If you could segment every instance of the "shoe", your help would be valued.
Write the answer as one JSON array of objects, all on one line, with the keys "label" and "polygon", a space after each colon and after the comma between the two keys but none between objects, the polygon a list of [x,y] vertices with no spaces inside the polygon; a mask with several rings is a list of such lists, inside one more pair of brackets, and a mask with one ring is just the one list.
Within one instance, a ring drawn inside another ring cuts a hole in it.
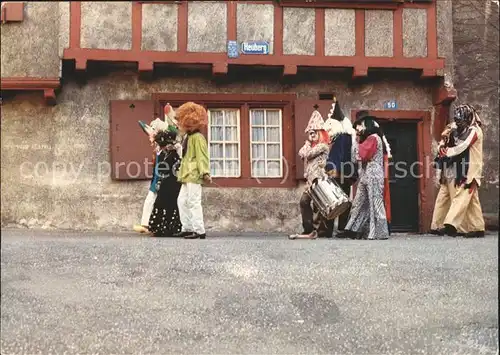
[{"label": "shoe", "polygon": [[293,240],[296,239],[315,239],[319,236],[318,235],[316,231],[311,232],[313,233],[305,234],[294,234],[289,236],[289,239]]},{"label": "shoe", "polygon": [[457,230],[453,225],[449,224],[445,224],[444,226],[445,234],[452,237],[456,237],[457,235]]},{"label": "shoe", "polygon": [[347,231],[339,231],[335,236],[336,238],[343,239],[349,238],[348,233],[345,232]]},{"label": "shoe", "polygon": [[442,229],[431,229],[429,232],[429,234],[441,236],[444,236],[445,235],[445,231],[444,228],[440,228]]},{"label": "shoe", "polygon": [[174,234],[173,235],[174,238],[184,238],[186,236],[193,234],[193,232],[183,231],[185,232],[182,232]]},{"label": "shoe", "polygon": [[205,233],[201,234],[195,233],[191,233],[184,236],[184,239],[204,239],[206,238],[206,234]]},{"label": "shoe", "polygon": [[149,233],[149,229],[147,227],[140,225],[134,225],[133,228],[134,231],[140,233]]},{"label": "shoe", "polygon": [[477,231],[473,232],[469,232],[464,235],[464,238],[484,238],[485,236],[485,232],[483,231]]}]

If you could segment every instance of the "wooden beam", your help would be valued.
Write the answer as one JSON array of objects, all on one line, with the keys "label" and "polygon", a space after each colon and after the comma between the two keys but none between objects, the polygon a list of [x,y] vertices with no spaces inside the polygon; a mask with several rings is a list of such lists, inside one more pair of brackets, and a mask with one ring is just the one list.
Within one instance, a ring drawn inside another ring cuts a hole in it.
[{"label": "wooden beam", "polygon": [[315,56],[324,57],[325,55],[325,9],[321,8],[317,8],[315,11]]},{"label": "wooden beam", "polygon": [[70,48],[80,48],[81,34],[81,1],[71,1],[70,4]]},{"label": "wooden beam", "polygon": [[[355,58],[365,58],[365,9],[356,9],[355,12]],[[366,61],[360,61],[356,61],[356,63],[353,67],[353,71],[352,78],[356,79],[368,76],[368,66]]]},{"label": "wooden beam", "polygon": [[219,63],[214,63],[212,66],[212,74],[215,76],[226,75],[228,72],[228,66],[227,62],[217,62]]},{"label": "wooden beam", "polygon": [[55,91],[60,87],[60,78],[40,78],[18,77],[7,77],[0,79],[0,84],[1,90],[10,91],[42,91],[46,102],[49,105],[56,105],[56,95]]},{"label": "wooden beam", "polygon": [[230,65],[251,65],[274,66],[292,65],[313,67],[378,68],[419,69],[444,69],[444,58],[433,59],[425,58],[396,58],[386,57],[332,56],[321,57],[301,55],[250,55],[232,59],[228,59],[226,53],[193,53],[189,52],[182,54],[178,52],[141,51],[140,55],[129,50],[78,49],[74,48],[64,49],[63,59],[73,59],[99,61],[138,62],[144,57],[156,63],[189,64],[213,64],[219,62],[226,62]]},{"label": "wooden beam", "polygon": [[275,4],[274,11],[274,26],[273,49],[273,55],[282,56],[283,54],[283,8]]},{"label": "wooden beam", "polygon": [[[437,4],[434,0],[427,8],[427,58],[433,59],[438,57],[437,30],[437,19],[436,12],[437,12],[436,8]],[[448,39],[451,40],[453,39]]]},{"label": "wooden beam", "polygon": [[142,43],[142,3],[136,2],[132,2],[132,20],[131,18],[132,24],[132,51],[136,52],[140,52],[142,48],[141,49]]},{"label": "wooden beam", "polygon": [[293,76],[297,75],[298,69],[299,68],[295,65],[284,65],[283,70],[283,76]]},{"label": "wooden beam", "polygon": [[399,58],[404,58],[403,49],[403,8],[400,7],[394,11],[393,18],[393,49],[394,57]]},{"label": "wooden beam", "polygon": [[177,51],[176,55],[183,54],[187,52],[188,37],[188,2],[184,0],[178,6],[177,42]]}]

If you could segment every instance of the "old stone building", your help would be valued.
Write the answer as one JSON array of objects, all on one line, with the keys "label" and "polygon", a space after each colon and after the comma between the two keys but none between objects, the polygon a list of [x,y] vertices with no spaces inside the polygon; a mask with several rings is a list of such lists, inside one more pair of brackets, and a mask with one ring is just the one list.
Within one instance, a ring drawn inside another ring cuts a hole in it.
[{"label": "old stone building", "polygon": [[[312,1],[279,0],[271,1],[56,2],[3,2],[1,33],[1,91],[2,225],[16,224],[79,229],[129,229],[139,218],[149,182],[151,147],[136,121],[157,118],[167,102],[175,107],[187,101],[196,101],[209,109],[209,126],[205,132],[209,142],[214,184],[206,187],[204,197],[206,226],[219,231],[296,231],[300,225],[298,202],[302,189],[302,167],[296,153],[305,139],[303,131],[315,105],[325,117],[335,94],[345,114],[352,117],[358,109],[367,109],[381,120],[392,147],[395,160],[407,164],[418,176],[391,179],[392,213],[395,227],[402,231],[425,231],[429,226],[436,191],[431,166],[437,138],[446,121],[458,87],[458,98],[481,104],[486,127],[487,174],[481,196],[486,214],[495,214],[498,209],[498,142],[489,131],[498,136],[498,92],[489,92],[489,98],[474,96],[474,89],[467,86],[470,70],[457,68],[468,63],[455,51],[452,39],[463,34],[453,25],[453,17],[460,17],[449,0]],[[488,41],[496,40],[488,33]]]}]

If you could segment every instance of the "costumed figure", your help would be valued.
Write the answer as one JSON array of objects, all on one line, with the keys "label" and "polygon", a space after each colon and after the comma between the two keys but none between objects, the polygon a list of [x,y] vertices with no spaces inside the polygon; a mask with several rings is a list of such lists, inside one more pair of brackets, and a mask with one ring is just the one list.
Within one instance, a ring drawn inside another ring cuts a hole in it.
[{"label": "costumed figure", "polygon": [[181,185],[177,180],[177,175],[181,159],[175,146],[177,134],[176,129],[170,128],[166,131],[157,131],[154,135],[154,140],[160,149],[160,154],[158,155],[155,173],[158,177],[155,188],[157,194],[149,222],[149,230],[152,235],[156,237],[170,237],[181,232],[181,225],[177,203],[177,199],[180,191]]},{"label": "costumed figure", "polygon": [[187,239],[205,239],[206,236],[203,217],[202,200],[202,186],[203,182],[211,182],[208,148],[207,142],[200,129],[208,124],[208,118],[206,110],[201,106],[192,102],[188,102],[178,108],[176,114],[180,130],[185,133],[183,141],[182,159],[178,174],[178,181],[182,184],[178,198],[178,205],[180,217],[182,225],[182,230],[177,236],[183,237]]},{"label": "costumed figure", "polygon": [[[430,233],[437,235],[445,235],[444,220],[450,208],[452,200],[456,193],[455,178],[455,168],[456,161],[445,157],[440,157],[438,154],[434,161],[436,172],[436,182],[439,188],[434,207]],[[447,125],[441,134],[441,139],[438,144],[438,153],[441,149],[444,148],[454,147],[455,143],[453,138],[454,132],[457,128],[454,122]],[[464,231],[461,227],[457,228],[459,233],[463,235]]]},{"label": "costumed figure", "polygon": [[158,160],[157,158],[161,151],[154,139],[155,132],[168,129],[168,124],[157,117],[156,119],[151,122],[150,125],[146,125],[140,121],[139,123],[143,130],[149,135],[149,139],[153,149],[153,171],[152,178],[148,192],[148,193],[144,202],[141,220],[140,224],[133,227],[134,231],[141,233],[145,233],[149,232],[148,227],[151,214],[156,198],[156,184],[158,180],[158,177],[156,173]]},{"label": "costumed figure", "polygon": [[481,127],[481,122],[477,113],[472,106],[465,104],[457,107],[454,112],[454,119],[457,129],[452,131],[452,136],[455,144],[451,147],[442,147],[439,152],[439,156],[447,161],[450,160],[455,162],[455,180],[456,192],[451,202],[450,208],[444,220],[445,234],[455,236],[461,227],[465,232],[465,237],[484,237],[485,231],[485,224],[479,199],[478,189],[481,185],[481,181],[483,165],[483,133]]},{"label": "costumed figure", "polygon": [[[355,143],[356,133],[350,120],[344,115],[336,98],[334,98],[334,102],[328,116],[327,120],[325,121],[324,128],[328,133],[331,145],[326,166],[327,174],[336,181],[346,195],[350,196],[351,187],[357,180],[358,174],[356,165],[352,163],[351,153],[353,142]],[[338,232],[337,237],[341,237],[349,217],[350,207],[338,217]]]},{"label": "costumed figure", "polygon": [[388,224],[386,214],[386,209],[384,203],[384,154],[384,140],[380,137],[381,133],[379,126],[374,117],[370,116],[366,116],[361,120],[360,124],[356,123],[355,128],[358,134],[359,144],[353,144],[352,158],[361,163],[360,174],[357,186],[357,191],[352,206],[349,220],[346,226],[344,236],[351,238],[364,238],[372,240],[377,239],[388,239],[389,235]]},{"label": "costumed figure", "polygon": [[312,205],[312,200],[308,192],[314,180],[328,177],[325,170],[329,149],[329,138],[327,132],[323,129],[324,121],[319,112],[316,109],[312,114],[305,132],[308,134],[308,138],[303,146],[298,153],[300,157],[304,162],[304,177],[306,180],[306,190],[304,191],[300,200],[300,209],[302,218],[303,234],[294,234],[289,236],[290,239],[314,239],[318,237],[331,237],[333,230],[333,221],[329,221],[324,218],[316,206]]}]

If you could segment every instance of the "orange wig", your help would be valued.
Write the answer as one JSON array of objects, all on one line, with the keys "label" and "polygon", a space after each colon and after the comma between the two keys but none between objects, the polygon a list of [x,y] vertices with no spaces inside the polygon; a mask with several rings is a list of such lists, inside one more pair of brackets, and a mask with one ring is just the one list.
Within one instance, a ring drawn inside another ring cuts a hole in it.
[{"label": "orange wig", "polygon": [[208,124],[208,117],[207,112],[204,107],[193,102],[187,102],[179,107],[176,112],[177,119],[180,127],[182,130],[189,133],[200,130],[200,129]]}]

